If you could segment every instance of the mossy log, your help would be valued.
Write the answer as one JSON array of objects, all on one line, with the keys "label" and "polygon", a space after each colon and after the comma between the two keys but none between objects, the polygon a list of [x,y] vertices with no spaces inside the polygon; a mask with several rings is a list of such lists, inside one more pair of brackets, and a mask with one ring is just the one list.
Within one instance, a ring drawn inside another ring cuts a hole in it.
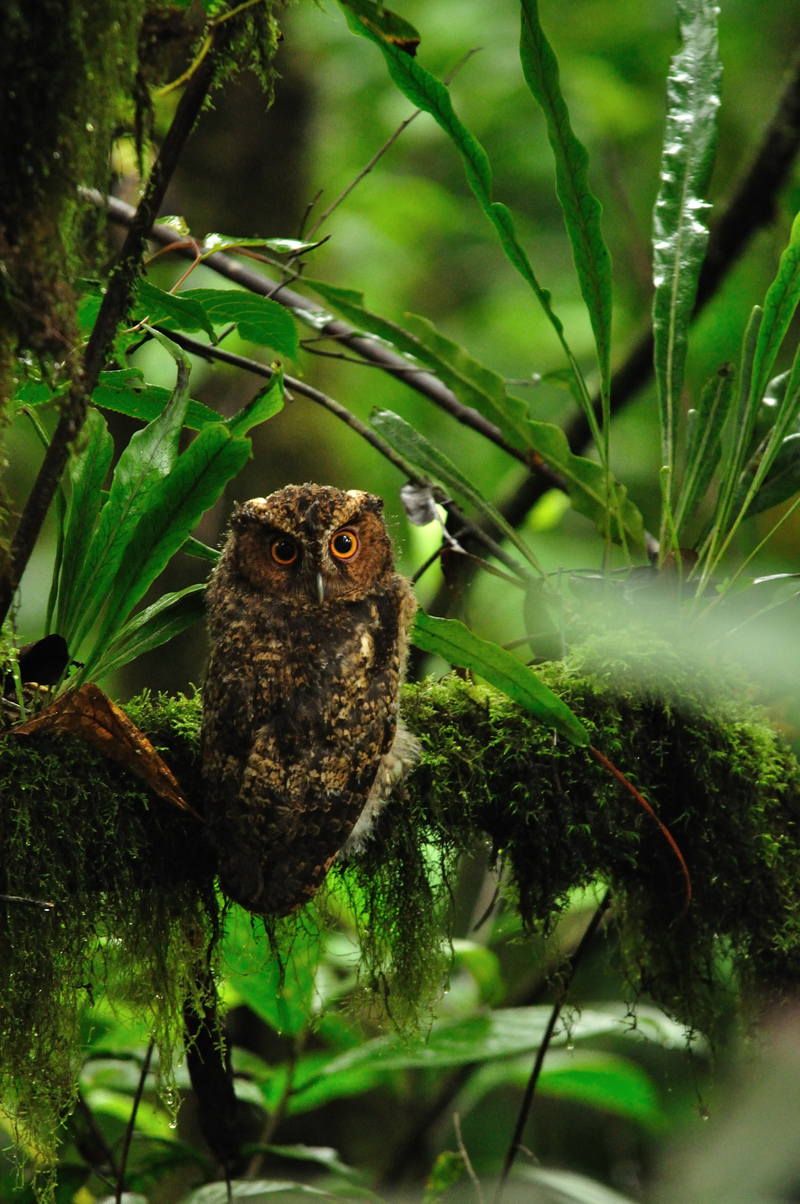
[{"label": "mossy log", "polygon": [[[681,921],[684,885],[679,865],[653,820],[587,752],[567,744],[502,695],[453,675],[405,687],[402,708],[406,721],[423,743],[423,758],[397,797],[384,809],[374,838],[359,859],[335,867],[330,879],[352,891],[362,905],[367,983],[392,981],[395,999],[413,998],[441,972],[441,927],[449,910],[448,878],[462,853],[484,847],[489,861],[502,857],[510,893],[530,927],[547,930],[573,889],[601,879],[613,892],[622,960],[632,986],[690,1025],[711,1033],[728,1005],[732,969],[738,985],[783,995],[800,983],[800,765],[737,678],[712,683],[661,650],[631,669],[625,661],[587,648],[538,672],[588,726],[594,743],[624,771],[655,807],[686,856],[694,887],[691,909]],[[53,901],[54,912],[10,904],[0,906],[0,1076],[5,1099],[15,1102],[25,1132],[46,1146],[61,1110],[72,1098],[81,1013],[94,985],[125,966],[135,1003],[146,1014],[165,1053],[181,1036],[181,1010],[218,932],[220,919],[213,860],[202,839],[202,825],[151,796],[128,772],[71,736],[18,738],[0,740],[0,889],[7,894]],[[142,697],[128,705],[128,713],[158,746],[199,811],[199,698]]]}]

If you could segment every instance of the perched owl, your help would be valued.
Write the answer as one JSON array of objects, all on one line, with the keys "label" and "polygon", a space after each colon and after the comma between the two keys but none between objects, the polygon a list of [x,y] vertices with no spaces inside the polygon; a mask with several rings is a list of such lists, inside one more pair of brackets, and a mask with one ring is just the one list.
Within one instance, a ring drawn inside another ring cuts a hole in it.
[{"label": "perched owl", "polygon": [[358,850],[390,788],[416,759],[416,741],[398,722],[398,701],[410,626],[416,606],[410,584],[395,572],[391,544],[382,517],[383,501],[365,492],[306,484],[243,503],[233,515],[230,534],[208,590],[208,619],[212,650],[203,696],[203,769],[209,833],[218,855],[220,881],[227,894],[252,912],[282,916],[296,909],[314,895],[336,855]]}]

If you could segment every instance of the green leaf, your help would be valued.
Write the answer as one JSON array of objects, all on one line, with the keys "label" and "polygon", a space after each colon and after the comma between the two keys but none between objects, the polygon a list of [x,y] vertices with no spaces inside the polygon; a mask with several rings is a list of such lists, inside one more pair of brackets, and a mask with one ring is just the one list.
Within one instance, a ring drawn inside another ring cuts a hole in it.
[{"label": "green leaf", "polygon": [[656,377],[661,417],[663,463],[673,471],[677,421],[685,367],[689,327],[709,232],[702,219],[710,207],[703,199],[713,166],[721,74],[717,46],[717,8],[715,0],[678,0],[682,47],[671,61],[667,87],[669,104],[661,164],[661,186],[655,205],[653,244],[655,291],[653,309]]},{"label": "green leaf", "polygon": [[[664,1125],[664,1116],[653,1081],[643,1068],[633,1061],[594,1050],[555,1051],[547,1055],[537,1085],[537,1094],[571,1100],[630,1120],[649,1130],[657,1130]],[[531,1056],[485,1064],[475,1072],[460,1095],[458,1102],[462,1115],[468,1113],[493,1089],[506,1085],[525,1088],[531,1073]]]},{"label": "green leaf", "polygon": [[381,42],[397,46],[399,50],[413,56],[420,41],[419,34],[413,25],[373,0],[348,0],[342,7],[345,8],[349,26],[357,33],[362,33],[365,27],[378,37]]},{"label": "green leaf", "polygon": [[800,300],[800,213],[793,222],[789,243],[782,254],[778,272],[766,295],[763,318],[759,331],[752,372],[752,397],[756,404],[761,400],[772,370],[776,357]]},{"label": "green leaf", "polygon": [[447,87],[394,42],[382,27],[382,19],[393,15],[370,0],[336,0],[348,16],[348,23],[352,31],[374,42],[382,52],[392,79],[401,92],[416,106],[433,117],[461,154],[467,180],[485,215],[494,227],[506,256],[532,289],[554,329],[579,384],[582,405],[598,447],[602,449],[602,442],[590,398],[577,362],[564,336],[563,325],[551,307],[550,293],[539,284],[528,257],[518,238],[512,217],[506,206],[492,200],[492,173],[485,150],[455,114]]},{"label": "green leaf", "polygon": [[680,540],[684,530],[706,493],[721,457],[722,449],[722,432],[731,407],[735,370],[733,364],[723,364],[703,389],[698,409],[695,414],[688,443],[686,467],[675,514],[675,524]]},{"label": "green leaf", "polygon": [[335,1194],[298,1182],[278,1180],[233,1179],[228,1182],[212,1182],[192,1191],[182,1199],[182,1204],[227,1204],[228,1199],[239,1200],[246,1200],[253,1204],[276,1195],[293,1195],[313,1197],[317,1200],[324,1199],[328,1200],[337,1198]]},{"label": "green leaf", "polygon": [[412,642],[424,651],[437,655],[457,666],[471,669],[531,713],[544,724],[555,729],[573,743],[585,747],[590,744],[590,736],[586,729],[565,703],[554,694],[536,675],[533,671],[507,650],[470,632],[460,621],[435,618],[419,611],[411,635]]},{"label": "green leaf", "polygon": [[101,413],[89,406],[85,423],[76,450],[70,460],[69,471],[71,483],[71,494],[67,510],[59,589],[56,631],[64,635],[74,598],[75,589],[89,549],[102,504],[101,490],[113,458],[114,444]]},{"label": "green leaf", "polygon": [[190,332],[203,330],[214,340],[214,330],[202,304],[185,293],[173,294],[160,289],[145,279],[141,279],[138,284],[137,297],[134,313],[138,320],[146,319],[152,326],[155,322],[162,323],[169,328]]},{"label": "green leaf", "polygon": [[[356,326],[391,343],[402,353],[414,356],[414,364],[424,364],[437,374],[466,405],[473,406],[487,419],[497,424],[511,445],[528,453],[533,464],[544,462],[564,477],[573,507],[595,524],[602,534],[606,528],[605,472],[597,463],[572,453],[565,435],[558,426],[533,420],[525,402],[506,393],[504,379],[471,357],[457,344],[443,336],[427,319],[408,315],[416,330],[414,334],[364,308],[363,294],[316,281],[304,280]],[[644,549],[644,529],[642,517],[621,483],[612,481],[615,519],[620,514],[628,542],[637,549]],[[621,543],[618,525],[612,522],[612,538]],[[569,369],[567,387],[575,384],[575,377]]]},{"label": "green leaf", "polygon": [[588,177],[589,154],[573,132],[567,107],[560,88],[558,62],[540,24],[537,0],[522,0],[520,57],[526,82],[545,115],[548,137],[555,158],[556,170],[556,191],[563,210],[583,298],[589,313],[596,346],[604,399],[609,396],[612,302],[612,278],[611,259],[601,228],[602,207],[590,188]]},{"label": "green leaf", "polygon": [[118,637],[95,668],[95,675],[100,678],[121,667],[136,658],[167,642],[205,617],[205,583],[200,583],[163,596],[126,623]]},{"label": "green leaf", "polygon": [[[93,1113],[113,1117],[127,1124],[131,1114],[132,1100],[131,1095],[102,1088],[97,1088],[87,1093],[86,1102]],[[173,1134],[170,1128],[170,1116],[164,1109],[159,1108],[145,1100],[141,1100],[137,1109],[135,1126],[137,1131],[148,1137],[170,1140]]]},{"label": "green leaf", "polygon": [[236,905],[229,913],[225,933],[223,972],[227,980],[250,1008],[276,1032],[294,1036],[309,1023],[314,997],[314,980],[322,949],[321,942],[304,928],[299,929],[284,964],[281,984],[281,963],[264,938],[256,939],[252,917]]},{"label": "green leaf", "polygon": [[[170,391],[162,387],[144,383],[144,373],[138,368],[100,372],[99,383],[92,395],[92,404],[150,423],[161,414],[170,396]],[[190,399],[183,424],[190,429],[199,430],[208,424],[222,421],[222,416],[216,411],[196,401]]]},{"label": "green leaf", "polygon": [[125,551],[143,513],[148,508],[153,486],[170,473],[177,458],[179,436],[185,420],[189,397],[189,360],[175,348],[178,371],[175,389],[160,415],[132,437],[120,457],[115,469],[108,501],[104,505],[84,564],[76,581],[69,612],[64,618],[62,633],[75,654],[95,622],[115,581]]},{"label": "green leaf", "polygon": [[219,550],[211,547],[190,536],[183,544],[181,550],[188,555],[214,564],[218,562],[221,554]]},{"label": "green leaf", "polygon": [[436,1204],[444,1196],[447,1191],[461,1180],[466,1172],[466,1166],[462,1153],[446,1150],[439,1153],[428,1176],[425,1186],[422,1204]]},{"label": "green leaf", "polygon": [[268,346],[286,356],[296,360],[298,351],[298,336],[296,324],[291,312],[274,300],[240,289],[220,289],[188,289],[176,295],[198,304],[215,326],[235,322],[241,337],[258,345]]},{"label": "green leaf", "polygon": [[495,508],[480,493],[447,456],[436,448],[423,436],[396,414],[387,410],[374,410],[370,416],[370,424],[403,457],[438,479],[453,493],[474,506],[500,530],[538,571],[542,572],[535,557],[524,541]]},{"label": "green leaf", "polygon": [[[322,1072],[325,1077],[358,1067],[374,1066],[385,1071],[424,1068],[435,1069],[488,1061],[534,1051],[540,1047],[553,1009],[545,1005],[500,1009],[464,1020],[435,1022],[427,1040],[408,1041],[398,1037],[378,1037],[327,1062]],[[612,1005],[606,1010],[582,1008],[579,1016],[569,1024],[559,1020],[552,1043],[555,1047],[607,1034],[648,1040],[678,1048],[687,1048],[689,1031],[669,1021],[654,1009],[644,1009],[650,1024],[632,1028],[626,1008]]]},{"label": "green leaf", "polygon": [[284,403],[283,372],[281,365],[276,362],[273,366],[273,375],[268,384],[258,392],[254,398],[239,411],[223,423],[232,435],[243,436],[253,427],[268,420],[282,410]]},{"label": "green leaf", "polygon": [[308,242],[285,238],[242,238],[214,233],[209,233],[203,241],[201,258],[205,259],[212,254],[242,247],[265,247],[276,253],[297,255],[315,248],[320,245],[320,241]]},{"label": "green leaf", "polygon": [[[80,677],[85,680],[117,635],[127,615],[166,566],[172,555],[177,552],[207,509],[217,501],[228,481],[241,470],[251,453],[250,440],[232,437],[222,425],[212,425],[205,428],[176,461],[169,475],[156,480],[147,491],[146,505],[119,564],[98,640]],[[113,497],[104,509],[103,514],[112,506]]]}]

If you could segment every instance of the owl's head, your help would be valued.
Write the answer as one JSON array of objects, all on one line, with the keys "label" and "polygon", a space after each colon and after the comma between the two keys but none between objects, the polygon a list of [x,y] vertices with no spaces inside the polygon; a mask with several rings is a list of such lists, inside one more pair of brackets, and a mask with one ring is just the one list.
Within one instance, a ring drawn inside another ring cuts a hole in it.
[{"label": "owl's head", "polygon": [[268,595],[319,604],[341,601],[357,601],[394,574],[392,548],[382,516],[383,500],[359,490],[342,491],[331,487],[307,484],[287,487],[264,498],[256,498],[241,504],[233,515],[226,555],[233,558],[232,568],[258,590]]}]

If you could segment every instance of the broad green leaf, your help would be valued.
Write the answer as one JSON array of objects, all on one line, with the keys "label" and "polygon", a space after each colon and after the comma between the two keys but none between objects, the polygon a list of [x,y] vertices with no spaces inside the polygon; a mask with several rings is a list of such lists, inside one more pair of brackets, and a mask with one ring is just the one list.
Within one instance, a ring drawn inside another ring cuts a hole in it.
[{"label": "broad green leaf", "polygon": [[685,366],[689,327],[709,232],[703,220],[710,206],[703,199],[712,170],[716,140],[716,121],[721,75],[717,46],[717,6],[714,0],[678,0],[682,46],[671,62],[667,83],[669,104],[661,164],[661,184],[655,207],[653,242],[655,296],[653,306],[656,377],[661,419],[663,464],[674,470],[676,430]]},{"label": "broad green leaf", "polygon": [[211,547],[190,536],[183,544],[181,550],[188,555],[198,559],[204,560],[213,564],[217,563],[221,554],[219,550]]},{"label": "broad green leaf", "polygon": [[205,617],[205,583],[200,583],[176,592],[166,594],[126,623],[118,637],[93,671],[98,678],[104,676],[157,647],[167,642]]},{"label": "broad green leaf", "polygon": [[113,440],[102,416],[94,407],[89,407],[85,423],[76,450],[70,460],[69,471],[71,483],[71,494],[67,510],[59,589],[56,629],[62,635],[69,614],[76,585],[85,561],[102,505],[101,490],[111,464],[114,448]]},{"label": "broad green leaf", "polygon": [[337,1150],[332,1147],[320,1146],[310,1146],[300,1143],[291,1145],[268,1145],[263,1148],[281,1157],[302,1162],[308,1162],[322,1166],[331,1171],[346,1177],[359,1176],[360,1172],[342,1162]]},{"label": "broad green leaf", "polygon": [[177,367],[176,386],[162,413],[145,427],[135,433],[122,453],[115,469],[108,501],[103,507],[87,556],[77,580],[62,632],[75,653],[96,620],[115,581],[124,553],[142,514],[149,505],[153,487],[171,471],[176,461],[179,435],[184,424],[189,398],[189,360],[175,348]]},{"label": "broad green leaf", "polygon": [[[249,439],[232,437],[222,425],[212,425],[205,428],[178,458],[169,474],[155,481],[148,490],[141,516],[119,563],[99,637],[81,676],[84,681],[118,634],[126,617],[185,541],[204,513],[216,502],[229,480],[241,470],[252,452]],[[103,514],[112,507],[113,497],[104,509]]]},{"label": "broad green leaf", "polygon": [[800,299],[800,213],[793,222],[789,243],[782,254],[778,272],[775,279],[769,288],[763,306],[764,313],[759,331],[752,372],[752,396],[756,406],[763,395],[778,352],[791,322]]},{"label": "broad green leaf", "polygon": [[686,525],[691,519],[697,506],[704,497],[721,457],[722,449],[722,433],[733,399],[733,383],[735,372],[733,364],[723,364],[705,386],[689,432],[686,467],[679,497],[675,512],[675,524],[680,540]]},{"label": "broad green leaf", "polygon": [[[484,417],[497,424],[511,445],[527,452],[533,464],[544,462],[563,476],[574,508],[595,523],[601,534],[606,530],[605,475],[602,467],[595,462],[573,454],[563,432],[555,425],[532,420],[525,402],[506,393],[503,379],[468,355],[461,347],[439,333],[427,319],[408,314],[418,333],[413,334],[394,323],[367,310],[363,304],[363,294],[314,281],[305,281],[356,326],[391,343],[401,352],[415,357],[414,364],[424,364],[437,374],[456,394],[463,403],[477,409]],[[621,515],[628,543],[637,549],[644,548],[644,527],[640,512],[627,496],[625,486],[612,481],[613,496],[616,502],[611,536],[620,543],[617,514]],[[575,386],[575,375],[568,369],[566,387]]]},{"label": "broad green leaf", "polygon": [[556,170],[556,191],[563,210],[583,298],[588,310],[595,340],[604,400],[609,397],[612,303],[612,278],[611,259],[601,228],[602,207],[590,188],[588,177],[589,154],[573,132],[567,107],[560,87],[558,62],[540,24],[537,0],[522,0],[520,58],[526,82],[545,115],[548,137],[555,158]]},{"label": "broad green leaf", "polygon": [[[487,1014],[456,1021],[441,1021],[434,1024],[427,1039],[409,1042],[397,1037],[376,1038],[329,1061],[322,1072],[325,1076],[360,1067],[375,1066],[386,1071],[422,1068],[440,1068],[488,1061],[534,1051],[540,1046],[550,1018],[551,1007],[544,1005],[526,1007],[497,1009]],[[634,1029],[624,1008],[612,1005],[607,1009],[582,1008],[580,1014],[569,1024],[560,1019],[551,1042],[555,1047],[602,1035],[611,1035],[649,1040],[679,1048],[687,1048],[689,1039],[689,1031],[668,1021],[664,1031],[657,1020],[651,1028],[644,1026]],[[680,1044],[676,1044],[674,1029],[680,1032]]]},{"label": "broad green leaf", "polygon": [[284,404],[283,371],[279,363],[274,363],[273,368],[273,375],[268,384],[256,394],[256,396],[239,411],[223,423],[232,435],[243,436],[253,427],[268,420],[282,410]]},{"label": "broad green leaf", "polygon": [[563,325],[553,310],[549,291],[540,285],[517,234],[512,217],[506,206],[492,200],[492,173],[485,150],[456,115],[446,86],[393,41],[382,29],[381,23],[390,13],[370,0],[338,0],[353,32],[374,42],[382,52],[391,78],[403,94],[420,109],[430,114],[454,144],[461,155],[467,180],[485,215],[494,227],[506,256],[532,289],[556,333],[580,387],[581,403],[598,447],[602,450],[602,442],[590,398],[577,362],[564,336]]},{"label": "broad green leaf", "polygon": [[474,980],[479,990],[481,1003],[496,1004],[506,993],[498,957],[492,950],[481,944],[466,939],[452,938],[455,966],[466,968]]},{"label": "broad green leaf", "polygon": [[314,1001],[314,977],[322,951],[320,941],[299,927],[285,960],[282,985],[280,963],[262,934],[257,940],[251,916],[236,905],[228,914],[223,951],[223,974],[249,1007],[276,1032],[294,1036],[308,1024]]},{"label": "broad green leaf", "polygon": [[291,312],[274,300],[240,289],[225,289],[219,290],[202,288],[186,290],[176,295],[198,304],[215,326],[235,322],[241,337],[258,345],[266,345],[295,360],[298,352],[298,336],[296,324]]},{"label": "broad green leaf", "polygon": [[[170,396],[170,390],[144,382],[144,373],[139,368],[129,368],[122,370],[100,372],[99,382],[92,395],[92,404],[150,423],[161,414]],[[222,421],[222,415],[198,401],[189,400],[184,423],[190,429],[199,430],[208,424]]]},{"label": "broad green leaf", "polygon": [[[567,1099],[616,1115],[622,1116],[649,1129],[656,1130],[664,1124],[664,1116],[653,1081],[643,1068],[631,1060],[593,1050],[560,1051],[547,1054],[537,1085],[537,1095]],[[506,1085],[525,1088],[531,1073],[531,1056],[485,1064],[474,1073],[459,1097],[458,1104],[462,1114],[467,1114],[490,1090]]]},{"label": "broad green leaf", "polygon": [[243,247],[264,247],[278,254],[291,254],[296,255],[313,249],[320,245],[320,241],[308,242],[285,238],[273,238],[269,239],[255,238],[240,238],[210,232],[203,241],[201,257],[204,259],[213,254]]},{"label": "broad green leaf", "polygon": [[411,635],[412,642],[424,651],[437,655],[454,665],[471,669],[531,713],[541,722],[553,728],[573,743],[585,747],[591,743],[589,733],[567,705],[542,682],[532,670],[507,650],[474,634],[459,621],[436,618],[419,611]]},{"label": "broad green leaf", "polygon": [[375,410],[370,416],[370,424],[401,456],[437,478],[450,490],[462,499],[473,505],[499,529],[538,571],[542,572],[535,557],[524,541],[495,508],[480,493],[447,456],[436,448],[423,436],[396,414],[387,410]]},{"label": "broad green leaf", "polygon": [[[97,1088],[87,1093],[86,1102],[93,1113],[113,1117],[127,1124],[131,1116],[132,1099],[131,1095],[102,1088]],[[170,1128],[170,1115],[163,1109],[159,1108],[145,1100],[141,1100],[137,1109],[135,1127],[144,1136],[170,1140],[173,1135]]]},{"label": "broad green leaf", "polygon": [[523,1184],[533,1185],[535,1191],[535,1198],[558,1204],[635,1204],[631,1198],[620,1194],[594,1179],[571,1171],[548,1169],[526,1165],[518,1165],[514,1177]]},{"label": "broad green leaf", "polygon": [[202,305],[196,300],[184,293],[172,294],[160,289],[145,279],[141,279],[138,284],[137,297],[134,313],[138,320],[146,319],[151,325],[158,322],[172,328],[188,332],[203,331],[214,340],[214,329]]}]

